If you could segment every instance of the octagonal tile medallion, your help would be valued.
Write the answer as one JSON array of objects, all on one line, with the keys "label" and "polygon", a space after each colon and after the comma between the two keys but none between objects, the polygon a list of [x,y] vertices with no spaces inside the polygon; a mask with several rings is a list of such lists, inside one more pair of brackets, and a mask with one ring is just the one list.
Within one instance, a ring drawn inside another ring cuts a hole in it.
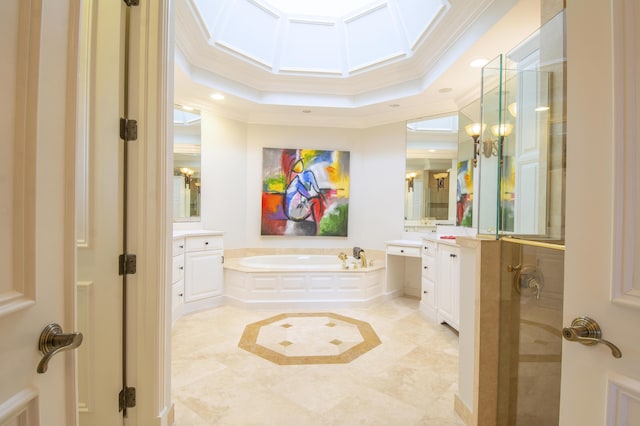
[{"label": "octagonal tile medallion", "polygon": [[348,363],[379,345],[381,341],[369,323],[348,317],[332,313],[288,313],[278,315],[247,325],[238,345],[240,348],[280,365],[325,364]]}]

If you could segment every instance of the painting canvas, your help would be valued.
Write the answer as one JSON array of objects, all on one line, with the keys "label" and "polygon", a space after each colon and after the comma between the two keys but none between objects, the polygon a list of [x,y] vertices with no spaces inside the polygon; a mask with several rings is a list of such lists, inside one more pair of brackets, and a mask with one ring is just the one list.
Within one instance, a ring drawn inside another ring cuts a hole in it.
[{"label": "painting canvas", "polygon": [[459,226],[472,227],[473,211],[472,207],[473,203],[473,160],[467,160],[465,161],[458,162],[457,185],[456,219],[456,225]]},{"label": "painting canvas", "polygon": [[513,156],[505,156],[503,159],[503,166],[501,176],[501,191],[500,214],[500,230],[508,232],[514,232],[514,221],[515,191],[515,162]]},{"label": "painting canvas", "polygon": [[263,148],[263,165],[261,235],[266,236],[335,236],[346,237],[348,229],[349,186],[350,175],[349,170],[350,152],[343,151],[268,148]]}]

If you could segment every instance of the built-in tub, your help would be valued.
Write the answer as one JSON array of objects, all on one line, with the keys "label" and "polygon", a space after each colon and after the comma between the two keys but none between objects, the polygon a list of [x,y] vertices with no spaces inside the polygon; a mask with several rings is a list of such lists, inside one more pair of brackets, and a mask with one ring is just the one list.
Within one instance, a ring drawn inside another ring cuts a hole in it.
[{"label": "built-in tub", "polygon": [[310,254],[279,254],[243,257],[225,260],[225,293],[227,300],[231,303],[264,308],[269,307],[281,309],[295,306],[318,307],[328,306],[335,307],[349,307],[366,306],[384,298],[385,285],[384,266],[381,262],[365,268],[344,269],[338,255]]},{"label": "built-in tub", "polygon": [[341,261],[337,256],[329,255],[305,254],[280,254],[276,255],[268,255],[244,257],[239,260],[239,265],[248,268],[274,270],[293,270],[316,271],[335,270],[342,269],[341,265]]}]

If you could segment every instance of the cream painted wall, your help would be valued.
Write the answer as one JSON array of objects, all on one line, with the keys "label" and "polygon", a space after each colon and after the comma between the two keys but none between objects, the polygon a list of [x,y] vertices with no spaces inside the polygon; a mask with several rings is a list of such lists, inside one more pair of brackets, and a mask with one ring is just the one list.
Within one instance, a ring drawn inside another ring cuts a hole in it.
[{"label": "cream painted wall", "polygon": [[[300,245],[312,248],[343,246],[359,246],[376,249],[384,249],[384,240],[402,238],[403,222],[403,194],[405,159],[405,133],[404,122],[367,129],[354,129],[289,126],[277,126],[246,124],[202,112],[202,228],[225,231],[225,248],[260,247],[296,247]],[[261,237],[260,231],[262,152],[263,147],[321,149],[350,151],[350,165],[351,177],[348,237]]]},{"label": "cream painted wall", "polygon": [[202,112],[201,130],[202,134],[201,147],[202,163],[201,200],[202,204],[201,219],[202,229],[219,230],[225,232],[224,243],[226,248],[234,248],[245,247],[247,235],[250,231],[247,226],[247,206],[246,202],[247,180],[247,124],[219,117],[207,112]]}]

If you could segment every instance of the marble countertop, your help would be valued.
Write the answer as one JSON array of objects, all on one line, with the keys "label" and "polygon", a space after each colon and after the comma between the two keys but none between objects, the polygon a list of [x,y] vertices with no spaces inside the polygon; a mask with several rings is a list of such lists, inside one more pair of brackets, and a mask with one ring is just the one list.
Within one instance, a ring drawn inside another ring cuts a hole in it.
[{"label": "marble countertop", "polygon": [[221,231],[211,230],[182,230],[178,231],[173,231],[173,238],[180,238],[190,236],[201,236],[208,235],[217,236],[221,236],[225,233]]},{"label": "marble countertop", "polygon": [[420,247],[422,244],[422,240],[416,240],[402,239],[400,240],[395,240],[385,241],[386,246],[387,245],[398,245],[412,247]]},{"label": "marble countertop", "polygon": [[[455,233],[446,233],[430,234],[426,233],[415,239],[403,239],[386,241],[385,245],[399,245],[409,247],[420,247],[423,241],[427,241],[451,245],[454,246],[459,246],[459,240],[475,240],[479,238],[474,235],[462,235]],[[441,238],[447,236],[454,236],[457,238]]]},{"label": "marble countertop", "polygon": [[457,238],[467,238],[469,237],[459,235],[452,239],[448,238],[442,238],[442,237],[451,235],[449,234],[435,234],[433,235],[427,235],[423,237],[423,240],[428,241],[451,245],[454,246],[458,246],[457,242]]}]

